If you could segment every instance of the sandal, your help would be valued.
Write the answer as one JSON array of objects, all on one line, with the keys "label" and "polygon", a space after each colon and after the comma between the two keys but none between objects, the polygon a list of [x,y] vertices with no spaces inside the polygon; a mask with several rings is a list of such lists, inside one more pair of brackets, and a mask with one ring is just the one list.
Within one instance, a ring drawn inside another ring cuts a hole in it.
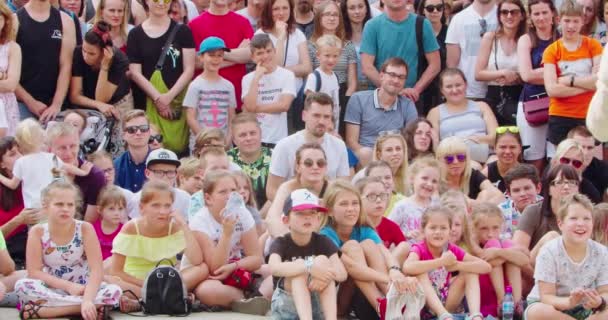
[{"label": "sandal", "polygon": [[38,312],[43,307],[31,301],[30,301],[22,305],[21,305],[21,309],[19,313],[19,316],[21,320],[32,319],[42,319]]},{"label": "sandal", "polygon": [[[137,297],[133,292],[129,290],[125,290],[121,296],[119,302],[119,308],[122,313],[128,313],[137,312],[141,310],[141,304],[137,298]],[[127,296],[129,293],[132,297]]]},{"label": "sandal", "polygon": [[469,315],[466,319],[468,320],[472,320],[476,318],[483,320],[484,320],[484,318],[482,314],[478,312],[479,313],[473,313]]},{"label": "sandal", "polygon": [[112,317],[109,315],[110,311],[110,306],[101,306],[97,308],[97,313],[98,315],[97,320],[112,320]]},{"label": "sandal", "polygon": [[447,313],[444,313],[440,315],[439,314],[438,320],[452,320],[454,319],[452,314],[445,312]]}]

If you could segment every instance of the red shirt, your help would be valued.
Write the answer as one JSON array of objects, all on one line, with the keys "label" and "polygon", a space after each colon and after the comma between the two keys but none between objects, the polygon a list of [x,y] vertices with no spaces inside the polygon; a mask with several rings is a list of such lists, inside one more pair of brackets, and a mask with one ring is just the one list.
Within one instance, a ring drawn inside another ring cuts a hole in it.
[{"label": "red shirt", "polygon": [[[11,209],[5,212],[0,206],[0,226],[5,224],[15,217],[15,216],[19,215],[24,208],[24,205],[21,188],[20,184],[18,188],[14,190],[13,195],[16,201]],[[18,233],[23,231],[27,226],[25,225],[21,225],[8,235],[4,235],[6,240]]]},{"label": "red shirt", "polygon": [[387,217],[382,217],[380,224],[376,227],[376,231],[382,240],[386,248],[390,248],[393,244],[396,246],[402,242],[407,241],[403,233],[399,227],[396,223],[386,218]]},{"label": "red shirt", "polygon": [[[223,39],[227,47],[231,49],[238,48],[242,41],[253,37],[253,31],[250,22],[244,17],[231,11],[224,15],[219,16],[210,13],[206,11],[191,21],[189,24],[196,47],[197,53],[202,41],[209,36],[215,36]],[[245,64],[236,64],[229,67],[222,68],[219,73],[223,77],[229,81],[234,85],[237,102],[237,109],[241,109],[241,85],[242,79],[246,73],[246,68]],[[196,76],[201,72],[196,72]]]}]

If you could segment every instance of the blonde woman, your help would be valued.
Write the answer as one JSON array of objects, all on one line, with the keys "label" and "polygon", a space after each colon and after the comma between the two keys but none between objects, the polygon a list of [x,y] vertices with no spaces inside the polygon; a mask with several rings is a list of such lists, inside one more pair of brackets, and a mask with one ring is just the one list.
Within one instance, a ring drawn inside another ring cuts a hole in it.
[{"label": "blonde woman", "polygon": [[469,149],[462,138],[456,137],[448,137],[441,141],[436,151],[436,158],[441,164],[441,177],[447,189],[455,189],[461,191],[468,197],[470,202],[489,202],[498,204],[504,201],[504,196],[481,172],[471,167],[472,163],[470,156]]},{"label": "blonde woman", "polygon": [[126,54],[127,33],[134,27],[128,24],[128,13],[130,12],[129,3],[127,0],[99,0],[92,26],[101,21],[108,23],[111,26],[110,35],[113,45],[124,53]]}]

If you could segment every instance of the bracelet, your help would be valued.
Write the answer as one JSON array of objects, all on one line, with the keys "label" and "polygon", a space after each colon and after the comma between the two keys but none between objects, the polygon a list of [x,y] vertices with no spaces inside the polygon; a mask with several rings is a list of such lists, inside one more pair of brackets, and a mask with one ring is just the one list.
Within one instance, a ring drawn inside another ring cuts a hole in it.
[{"label": "bracelet", "polygon": [[313,263],[314,265],[313,257],[311,256],[307,256],[305,259],[305,269],[307,274],[310,274],[312,269]]},{"label": "bracelet", "polygon": [[602,312],[606,309],[607,303],[603,296],[601,298],[601,303],[598,307],[594,308],[592,308],[592,314],[593,314],[597,313]]},{"label": "bracelet", "polygon": [[571,75],[570,82],[570,87],[573,87],[574,86],[574,82],[575,76],[573,75]]},{"label": "bracelet", "polygon": [[389,271],[391,270],[395,270],[401,272],[401,268],[399,266],[393,265],[395,266],[391,266],[389,269]]}]

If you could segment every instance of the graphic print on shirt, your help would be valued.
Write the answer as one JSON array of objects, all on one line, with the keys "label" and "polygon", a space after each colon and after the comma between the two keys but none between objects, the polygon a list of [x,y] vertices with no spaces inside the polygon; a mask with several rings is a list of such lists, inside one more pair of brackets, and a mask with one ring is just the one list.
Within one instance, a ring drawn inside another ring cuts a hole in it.
[{"label": "graphic print on shirt", "polygon": [[205,127],[224,128],[227,126],[228,110],[231,106],[231,100],[230,96],[231,92],[227,90],[199,90],[197,107],[198,109],[199,123],[203,123]]},{"label": "graphic print on shirt", "polygon": [[57,39],[61,40],[62,38],[62,31],[58,29],[54,29],[56,30],[53,30],[53,32],[51,36],[52,39]]}]

